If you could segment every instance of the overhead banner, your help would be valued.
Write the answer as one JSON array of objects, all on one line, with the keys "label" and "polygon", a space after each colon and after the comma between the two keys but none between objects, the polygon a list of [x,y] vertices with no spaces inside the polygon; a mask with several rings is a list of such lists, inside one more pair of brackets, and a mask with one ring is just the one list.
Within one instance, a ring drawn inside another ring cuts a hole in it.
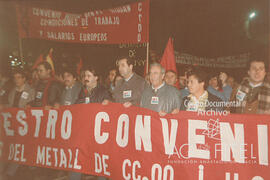
[{"label": "overhead banner", "polygon": [[239,55],[222,57],[214,58],[199,57],[185,53],[180,53],[175,51],[176,63],[178,64],[195,65],[204,67],[219,68],[246,68],[249,60],[250,58],[250,53],[244,53]]},{"label": "overhead banner", "polygon": [[189,180],[270,180],[269,165],[269,139],[270,115],[235,115],[206,113],[182,112],[176,115],[169,115],[161,117],[155,112],[138,107],[124,108],[122,104],[113,103],[106,106],[99,104],[85,104],[66,106],[56,109],[46,110],[37,108],[29,109],[6,109],[0,113],[1,135],[0,152],[1,160],[33,166],[38,166],[48,168],[61,169],[108,177],[114,180],[129,179],[152,180],[178,180],[182,179]]},{"label": "overhead banner", "polygon": [[18,28],[20,38],[34,38],[59,41],[64,42],[84,43],[91,44],[108,44],[131,43],[135,44],[149,42],[148,36],[149,28],[149,0],[138,2],[111,9],[90,11],[83,14],[75,14],[36,7],[27,6],[21,3],[16,3],[16,8]]}]

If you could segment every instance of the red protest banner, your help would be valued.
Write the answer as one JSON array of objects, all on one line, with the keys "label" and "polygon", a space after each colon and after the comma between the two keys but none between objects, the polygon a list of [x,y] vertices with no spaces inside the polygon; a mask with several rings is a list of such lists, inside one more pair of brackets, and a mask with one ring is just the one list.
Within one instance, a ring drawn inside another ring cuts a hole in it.
[{"label": "red protest banner", "polygon": [[99,10],[87,12],[83,14],[74,14],[36,7],[33,7],[17,3],[16,8],[18,26],[19,36],[22,38],[34,38],[67,42],[95,44],[108,44],[131,43],[144,43],[149,41],[148,31],[149,33],[149,0],[130,4],[115,8],[104,10]]},{"label": "red protest banner", "polygon": [[105,106],[98,104],[79,104],[81,105],[64,106],[57,110],[47,110],[35,108],[31,109],[6,109],[0,114],[1,134],[1,160],[35,166],[58,169],[62,169],[109,177],[116,180],[125,179],[134,179],[149,180],[164,179],[172,180],[176,179],[205,180],[234,180],[238,179],[251,180],[270,180],[269,165],[269,130],[270,124],[269,115],[233,115],[210,113],[181,112],[176,115],[169,115],[159,118],[158,113],[138,107],[125,108],[120,104],[112,104]]}]

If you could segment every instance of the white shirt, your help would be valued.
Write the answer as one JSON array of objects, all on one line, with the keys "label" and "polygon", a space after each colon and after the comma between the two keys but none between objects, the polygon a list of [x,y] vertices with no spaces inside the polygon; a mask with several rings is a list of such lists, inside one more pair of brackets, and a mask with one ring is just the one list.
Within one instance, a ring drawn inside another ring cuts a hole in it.
[{"label": "white shirt", "polygon": [[207,99],[208,101],[208,93],[209,92],[205,91],[204,92],[199,98],[198,100],[194,95],[190,94],[190,96],[189,94],[190,100],[188,104],[187,111],[194,111],[196,112],[200,110],[200,111],[204,111],[206,106],[205,107],[206,103]]},{"label": "white shirt", "polygon": [[132,73],[132,74],[129,78],[125,79],[126,83],[128,81],[133,77],[134,73]]},{"label": "white shirt", "polygon": [[263,83],[262,82],[258,84],[254,85],[253,83],[249,82],[249,85],[253,88],[255,88],[261,86]]},{"label": "white shirt", "polygon": [[154,91],[156,92],[158,92],[156,91],[165,85],[165,82],[163,82],[158,88],[154,88],[152,85],[152,89],[156,90]]}]

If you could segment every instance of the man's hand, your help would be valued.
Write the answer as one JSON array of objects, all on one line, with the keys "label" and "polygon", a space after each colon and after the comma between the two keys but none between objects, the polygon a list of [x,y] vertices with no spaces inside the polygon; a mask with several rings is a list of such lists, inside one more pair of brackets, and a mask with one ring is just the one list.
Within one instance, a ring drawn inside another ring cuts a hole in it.
[{"label": "man's hand", "polygon": [[28,104],[27,105],[26,104],[24,108],[27,109],[31,108],[31,106],[32,105]]},{"label": "man's hand", "polygon": [[126,108],[128,108],[133,104],[130,102],[126,102],[122,105]]},{"label": "man's hand", "polygon": [[43,108],[46,110],[49,110],[53,107],[48,105],[47,105]]},{"label": "man's hand", "polygon": [[159,114],[161,116],[165,116],[167,113],[164,111],[160,111]]},{"label": "man's hand", "polygon": [[178,114],[179,113],[179,109],[175,109],[170,113],[173,114]]},{"label": "man's hand", "polygon": [[104,101],[103,99],[102,105],[108,105],[110,101],[106,99]]},{"label": "man's hand", "polygon": [[55,103],[54,106],[55,109],[59,109],[60,108],[60,104],[59,103]]},{"label": "man's hand", "polygon": [[32,106],[29,104],[27,104],[22,108],[26,109],[30,109]]}]

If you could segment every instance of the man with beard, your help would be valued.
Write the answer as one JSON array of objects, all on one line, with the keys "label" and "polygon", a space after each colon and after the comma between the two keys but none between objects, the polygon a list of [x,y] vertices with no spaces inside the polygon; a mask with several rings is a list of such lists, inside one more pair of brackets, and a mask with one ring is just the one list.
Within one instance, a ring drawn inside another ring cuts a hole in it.
[{"label": "man with beard", "polygon": [[34,107],[40,107],[44,106],[47,107],[54,106],[55,103],[59,103],[60,99],[61,92],[62,88],[60,84],[52,77],[52,69],[51,65],[47,62],[43,62],[39,64],[37,68],[39,79],[39,80],[36,87],[35,88],[36,93],[34,101],[30,104]]},{"label": "man with beard", "polygon": [[[83,87],[77,80],[76,82],[76,77],[75,72],[70,69],[67,69],[63,71],[63,76],[64,80],[65,88],[61,96],[60,103],[61,104],[56,104],[55,107],[59,107],[59,105],[85,104],[94,103],[101,103],[106,100],[108,101],[111,100],[110,94],[108,90],[98,82],[98,76],[96,72],[92,67],[88,66],[81,68],[82,79]],[[82,177],[82,173],[74,172],[69,172],[68,179],[71,180],[80,180]],[[102,179],[102,176],[97,178]]]},{"label": "man with beard", "polygon": [[65,86],[62,92],[60,99],[60,104],[58,103],[55,104],[55,107],[59,107],[61,105],[71,105],[76,103],[79,97],[80,91],[81,93],[82,86],[80,82],[78,82],[76,76],[77,76],[76,73],[75,69],[67,68],[62,72],[62,73],[64,84]]},{"label": "man with beard", "polygon": [[[52,68],[50,64],[46,61],[38,64],[37,68],[38,78],[39,79],[35,87],[34,86],[35,92],[35,97],[33,101],[29,103],[30,106],[35,107],[44,107],[45,109],[49,109],[55,105],[55,104],[60,102],[60,97],[62,90],[62,86],[52,75]],[[52,179],[56,177],[57,173],[57,171],[52,169],[44,168],[34,168],[34,173],[33,171],[32,175],[34,178],[45,179]]]},{"label": "man with beard", "polygon": [[103,103],[106,101],[112,100],[111,99],[111,97],[109,91],[103,86],[98,82],[98,76],[95,70],[91,67],[86,67],[82,69],[82,82],[84,86],[81,91],[79,95],[79,100],[78,98],[77,103],[86,103],[84,104],[93,103]]},{"label": "man with beard", "polygon": [[122,57],[117,61],[118,69],[119,67],[119,72],[123,79],[119,81],[119,84],[118,84],[113,91],[113,99],[118,103],[123,103],[124,107],[130,107],[131,105],[135,105],[139,106],[141,99],[141,95],[146,83],[144,79],[136,74],[133,70],[133,66],[134,60],[129,57]]}]

